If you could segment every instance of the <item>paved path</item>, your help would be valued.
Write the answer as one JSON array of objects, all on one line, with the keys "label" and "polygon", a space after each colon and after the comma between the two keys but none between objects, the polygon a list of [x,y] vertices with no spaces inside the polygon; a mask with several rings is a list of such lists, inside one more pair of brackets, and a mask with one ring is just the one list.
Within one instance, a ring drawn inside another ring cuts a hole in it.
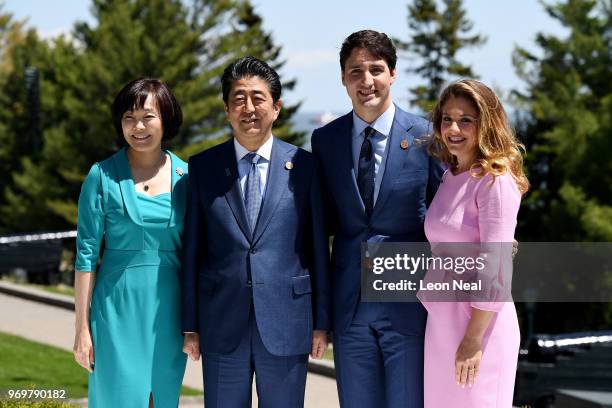
[{"label": "paved path", "polygon": [[[4,294],[0,294],[0,331],[17,335],[35,341],[55,346],[67,350],[72,351],[74,335],[74,313],[64,309],[35,302]],[[306,389],[306,408],[334,408],[339,406],[336,390],[336,385],[333,379],[312,373],[308,373]],[[189,361],[183,384],[190,387],[201,390],[203,389],[200,361],[196,363]],[[202,407],[201,402],[180,404],[182,408]],[[257,407],[256,400],[252,407]]]}]

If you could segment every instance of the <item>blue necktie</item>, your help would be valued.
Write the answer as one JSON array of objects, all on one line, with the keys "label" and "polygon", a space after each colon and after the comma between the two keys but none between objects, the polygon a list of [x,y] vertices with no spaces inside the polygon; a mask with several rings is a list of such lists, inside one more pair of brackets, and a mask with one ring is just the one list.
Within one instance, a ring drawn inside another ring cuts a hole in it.
[{"label": "blue necktie", "polygon": [[246,213],[250,228],[252,233],[254,231],[262,201],[260,186],[260,173],[257,164],[261,156],[255,153],[248,153],[243,159],[250,163],[250,168],[245,185],[245,203]]},{"label": "blue necktie", "polygon": [[373,147],[372,138],[375,133],[374,129],[368,126],[364,131],[364,139],[361,146],[358,164],[358,175],[357,180],[360,194],[366,209],[366,213],[369,218],[372,214],[374,205],[375,168],[375,161],[373,151]]}]

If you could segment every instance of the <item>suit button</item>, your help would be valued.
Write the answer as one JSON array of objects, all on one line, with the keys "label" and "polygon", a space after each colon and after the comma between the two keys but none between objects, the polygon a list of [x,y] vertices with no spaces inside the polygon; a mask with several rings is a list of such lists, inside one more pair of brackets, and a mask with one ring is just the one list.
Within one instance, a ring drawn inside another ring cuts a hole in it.
[{"label": "suit button", "polygon": [[255,254],[257,253],[257,249],[255,248],[251,248],[250,252],[251,254]]},{"label": "suit button", "polygon": [[251,280],[247,280],[246,284],[247,284],[248,287],[251,287],[252,286],[252,282]]}]

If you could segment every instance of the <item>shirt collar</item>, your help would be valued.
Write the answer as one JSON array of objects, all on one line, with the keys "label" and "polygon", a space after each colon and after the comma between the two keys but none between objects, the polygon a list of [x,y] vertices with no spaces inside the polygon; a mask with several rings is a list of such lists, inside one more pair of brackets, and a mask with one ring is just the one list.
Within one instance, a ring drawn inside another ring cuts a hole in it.
[{"label": "shirt collar", "polygon": [[[269,162],[271,159],[271,154],[273,142],[274,137],[272,136],[267,139],[267,141],[255,152],[260,156]],[[245,156],[251,152],[239,143],[235,137],[234,140],[234,145],[236,156],[237,163]]]},{"label": "shirt collar", "polygon": [[369,126],[375,129],[377,132],[385,137],[387,137],[390,133],[394,118],[395,112],[395,104],[392,103],[389,108],[371,123],[366,122],[358,116],[353,109],[353,137],[359,137],[365,129],[365,128]]}]

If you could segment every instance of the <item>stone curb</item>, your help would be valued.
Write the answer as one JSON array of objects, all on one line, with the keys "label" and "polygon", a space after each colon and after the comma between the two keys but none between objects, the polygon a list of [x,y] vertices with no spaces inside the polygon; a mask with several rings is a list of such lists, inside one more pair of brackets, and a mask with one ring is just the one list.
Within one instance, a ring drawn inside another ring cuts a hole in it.
[{"label": "stone curb", "polygon": [[[0,281],[0,293],[18,297],[24,299],[33,301],[69,310],[74,312],[74,299],[70,296],[49,293],[39,289],[27,287],[22,285],[4,281]],[[310,372],[332,378],[335,378],[335,369],[333,361],[323,360],[317,360],[309,359],[308,368]]]},{"label": "stone curb", "polygon": [[46,304],[69,310],[74,311],[74,299],[70,296],[56,294],[43,291],[43,290],[32,288],[22,285],[4,281],[0,281],[0,293],[18,297],[24,299]]}]

